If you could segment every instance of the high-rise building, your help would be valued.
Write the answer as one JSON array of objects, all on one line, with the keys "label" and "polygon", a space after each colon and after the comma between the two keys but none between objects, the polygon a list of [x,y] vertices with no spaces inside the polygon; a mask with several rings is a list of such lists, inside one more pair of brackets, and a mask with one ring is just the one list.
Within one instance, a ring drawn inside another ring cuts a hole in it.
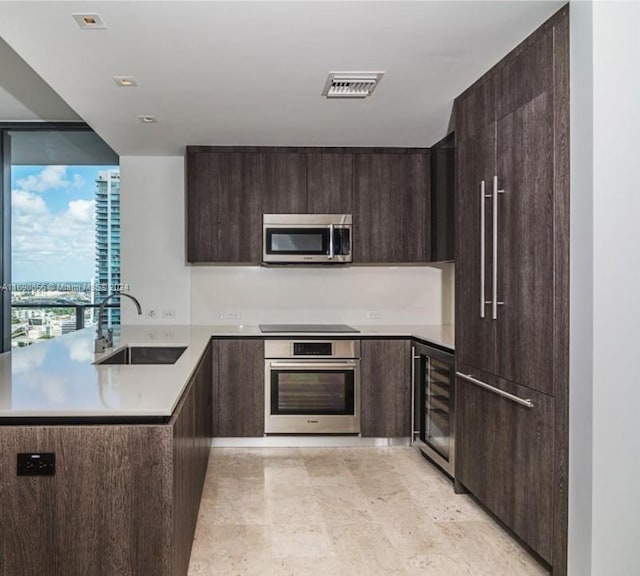
[{"label": "high-rise building", "polygon": [[[106,296],[112,292],[115,286],[120,285],[120,176],[119,171],[99,171],[96,183],[96,224],[95,248],[96,252],[95,291],[95,303],[99,305]],[[112,325],[120,325],[120,312],[119,308],[107,308],[103,321]],[[120,297],[115,297],[109,302],[119,306]]]}]

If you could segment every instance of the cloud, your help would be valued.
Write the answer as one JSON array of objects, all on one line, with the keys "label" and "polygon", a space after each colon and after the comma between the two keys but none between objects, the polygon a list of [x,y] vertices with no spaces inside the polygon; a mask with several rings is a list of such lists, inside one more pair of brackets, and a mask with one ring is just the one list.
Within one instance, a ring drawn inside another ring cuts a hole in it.
[{"label": "cloud", "polygon": [[67,166],[58,166],[52,165],[44,167],[40,174],[31,175],[26,178],[18,180],[17,184],[21,190],[31,192],[44,192],[50,190],[63,189],[67,188],[72,184],[77,185],[78,181],[75,174],[73,182],[68,179],[66,174]]},{"label": "cloud", "polygon": [[45,214],[48,210],[46,205],[42,198],[30,192],[23,190],[12,190],[11,203],[12,201],[12,208],[21,213],[26,214]]},{"label": "cloud", "polygon": [[[18,181],[18,189],[12,190],[12,252],[15,265],[22,267],[27,264],[36,269],[45,267],[59,270],[82,269],[91,275],[95,261],[95,200],[76,199],[69,201],[64,209],[56,212],[52,211],[43,197],[35,192],[46,192],[52,189],[61,189],[69,187],[72,182],[66,178],[66,166],[47,166],[39,173]],[[73,184],[78,183],[80,176],[75,174]]]},{"label": "cloud", "polygon": [[67,174],[68,166],[47,166],[31,176],[18,180],[12,193],[12,247],[14,278],[24,280],[49,280],[54,281],[87,279],[94,275],[95,265],[95,200],[76,198],[81,193],[74,191],[87,184],[79,173]]},{"label": "cloud", "polygon": [[88,222],[93,223],[94,216],[95,200],[87,200],[79,199],[69,202],[68,207],[68,214],[69,218],[76,222],[82,223],[86,223]]}]

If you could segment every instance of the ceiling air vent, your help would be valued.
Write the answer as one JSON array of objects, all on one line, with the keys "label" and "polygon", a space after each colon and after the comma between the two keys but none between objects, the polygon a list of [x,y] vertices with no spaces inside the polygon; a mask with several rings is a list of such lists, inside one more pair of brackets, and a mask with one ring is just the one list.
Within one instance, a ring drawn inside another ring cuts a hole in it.
[{"label": "ceiling air vent", "polygon": [[371,95],[383,76],[384,72],[330,72],[321,95],[330,98],[365,98]]}]

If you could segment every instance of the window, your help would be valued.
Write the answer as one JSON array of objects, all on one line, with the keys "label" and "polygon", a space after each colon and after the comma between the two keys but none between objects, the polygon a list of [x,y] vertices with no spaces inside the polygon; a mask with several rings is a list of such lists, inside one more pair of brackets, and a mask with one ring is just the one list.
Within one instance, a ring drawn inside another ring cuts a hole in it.
[{"label": "window", "polygon": [[[53,338],[96,322],[97,306],[120,282],[120,186],[118,158],[92,130],[75,128],[65,130],[13,128],[3,130],[3,201],[2,212],[3,332],[2,349],[28,345],[44,339]],[[119,303],[115,298],[110,301],[106,320],[112,324],[119,324]]]}]

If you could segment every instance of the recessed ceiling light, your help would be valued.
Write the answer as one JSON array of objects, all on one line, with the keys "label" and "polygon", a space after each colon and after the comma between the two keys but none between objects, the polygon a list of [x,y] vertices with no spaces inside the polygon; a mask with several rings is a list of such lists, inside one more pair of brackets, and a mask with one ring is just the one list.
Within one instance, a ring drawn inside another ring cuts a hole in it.
[{"label": "recessed ceiling light", "polygon": [[157,120],[155,116],[151,115],[139,115],[138,118],[139,121],[144,124],[157,123]]},{"label": "recessed ceiling light", "polygon": [[72,15],[73,17],[81,28],[86,30],[93,29],[103,29],[107,28],[99,14],[95,13],[73,13]]},{"label": "recessed ceiling light", "polygon": [[365,98],[371,95],[379,83],[384,73],[377,70],[377,72],[330,72],[322,92],[322,95],[328,98]]},{"label": "recessed ceiling light", "polygon": [[135,78],[131,76],[114,76],[113,78],[117,85],[121,87],[137,87],[137,82]]}]

